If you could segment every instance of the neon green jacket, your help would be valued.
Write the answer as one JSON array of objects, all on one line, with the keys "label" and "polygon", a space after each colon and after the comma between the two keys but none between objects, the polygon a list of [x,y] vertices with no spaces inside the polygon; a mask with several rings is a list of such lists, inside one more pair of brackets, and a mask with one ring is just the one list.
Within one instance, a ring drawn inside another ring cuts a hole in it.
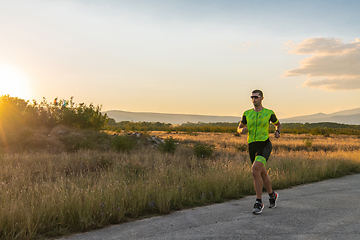
[{"label": "neon green jacket", "polygon": [[257,112],[252,109],[245,111],[242,118],[241,123],[247,125],[248,133],[248,139],[247,137],[248,143],[250,143],[260,141],[266,141],[269,137],[269,130],[268,132],[270,120],[273,124],[278,124],[278,119],[273,111],[265,108],[264,107],[261,111]]}]

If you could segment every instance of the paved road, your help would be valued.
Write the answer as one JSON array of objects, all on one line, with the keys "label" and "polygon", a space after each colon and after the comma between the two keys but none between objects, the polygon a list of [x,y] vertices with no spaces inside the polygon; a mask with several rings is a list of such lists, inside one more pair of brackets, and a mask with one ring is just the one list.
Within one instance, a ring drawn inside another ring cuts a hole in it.
[{"label": "paved road", "polygon": [[360,239],[360,173],[342,178],[329,180],[278,191],[280,195],[277,209],[268,209],[267,194],[262,195],[265,206],[263,213],[259,215],[251,214],[255,196],[250,196],[239,200],[175,212],[169,215],[151,218],[109,227],[103,229],[64,238],[68,240],[113,239],[220,239],[342,239]]}]

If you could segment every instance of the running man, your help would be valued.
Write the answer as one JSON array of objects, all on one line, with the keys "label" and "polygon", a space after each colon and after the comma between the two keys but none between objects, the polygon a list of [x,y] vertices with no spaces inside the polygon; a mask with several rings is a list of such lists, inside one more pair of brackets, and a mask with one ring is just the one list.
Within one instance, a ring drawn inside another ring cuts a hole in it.
[{"label": "running man", "polygon": [[272,145],[269,139],[269,132],[268,130],[270,121],[275,125],[276,129],[274,134],[276,139],[280,137],[281,125],[274,112],[262,106],[263,94],[262,90],[254,90],[252,93],[251,98],[254,108],[244,112],[242,119],[238,127],[237,131],[243,134],[248,132],[249,153],[252,164],[252,172],[256,194],[256,199],[253,212],[255,214],[261,214],[265,205],[262,202],[262,192],[264,184],[269,196],[269,208],[275,208],[277,205],[277,201],[279,194],[272,190],[270,177],[268,175],[265,165],[270,155],[272,149]]}]

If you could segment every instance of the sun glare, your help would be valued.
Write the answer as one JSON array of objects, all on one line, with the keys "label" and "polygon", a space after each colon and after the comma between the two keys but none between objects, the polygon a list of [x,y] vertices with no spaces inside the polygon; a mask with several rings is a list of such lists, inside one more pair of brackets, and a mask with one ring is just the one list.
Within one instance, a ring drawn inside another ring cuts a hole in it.
[{"label": "sun glare", "polygon": [[0,96],[8,94],[12,97],[17,97],[22,99],[29,100],[31,93],[29,86],[29,79],[18,69],[12,66],[6,64],[0,63]]}]

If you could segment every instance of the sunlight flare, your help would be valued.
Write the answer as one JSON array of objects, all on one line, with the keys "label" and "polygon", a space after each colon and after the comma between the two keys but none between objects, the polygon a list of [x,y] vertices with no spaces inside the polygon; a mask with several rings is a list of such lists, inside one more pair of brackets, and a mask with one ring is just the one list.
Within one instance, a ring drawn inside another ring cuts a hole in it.
[{"label": "sunlight flare", "polygon": [[0,95],[4,95],[8,94],[13,97],[17,97],[28,100],[31,94],[31,90],[29,87],[29,78],[25,75],[18,69],[10,65],[2,63],[0,63]]}]

